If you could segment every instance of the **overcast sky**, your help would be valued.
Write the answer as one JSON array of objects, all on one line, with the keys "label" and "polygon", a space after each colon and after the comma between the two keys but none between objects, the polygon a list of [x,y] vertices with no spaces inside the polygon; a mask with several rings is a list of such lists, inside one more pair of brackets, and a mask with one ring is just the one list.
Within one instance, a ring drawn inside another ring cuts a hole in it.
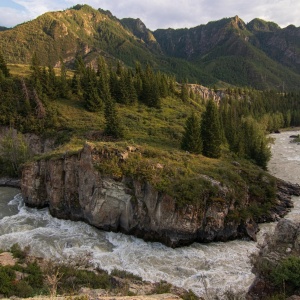
[{"label": "overcast sky", "polygon": [[191,0],[0,0],[0,26],[12,27],[25,21],[31,20],[48,11],[64,10],[78,3],[82,4],[86,3],[95,8],[100,8],[111,11],[114,15],[120,18],[128,17],[139,18],[152,30],[160,28],[188,28],[226,17],[232,17],[237,15],[247,23],[256,17],[277,23],[282,27],[292,24],[300,27],[300,0]]}]

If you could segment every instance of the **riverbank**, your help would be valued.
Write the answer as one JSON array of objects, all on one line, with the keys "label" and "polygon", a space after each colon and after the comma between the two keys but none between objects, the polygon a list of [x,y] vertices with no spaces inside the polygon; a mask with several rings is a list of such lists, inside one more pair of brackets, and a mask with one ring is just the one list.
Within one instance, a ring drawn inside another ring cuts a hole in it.
[{"label": "riverbank", "polygon": [[[152,283],[144,281],[139,277],[127,272],[115,270],[109,274],[103,270],[91,268],[87,257],[80,257],[77,261],[61,262],[48,261],[44,259],[33,257],[28,255],[29,251],[28,247],[23,250],[16,244],[11,247],[9,252],[0,252],[0,299],[7,297],[14,297],[30,299],[87,299],[91,300],[106,299],[154,299],[175,300],[179,299],[192,300],[198,299],[198,297],[190,291],[175,287],[168,283],[164,282]],[[34,298],[27,298],[35,295],[41,295]]]},{"label": "riverbank", "polygon": [[291,195],[300,195],[300,188],[276,179],[260,168],[245,160],[233,161],[231,157],[219,159],[208,159],[201,156],[178,152],[169,153],[145,147],[103,143],[85,143],[84,147],[76,152],[40,158],[34,162],[28,164],[23,168],[21,185],[22,193],[26,205],[39,208],[48,207],[52,216],[62,219],[85,222],[101,230],[126,233],[149,241],[160,242],[170,247],[186,246],[196,242],[226,241],[244,238],[256,240],[257,223],[274,221],[286,214],[291,208]]},{"label": "riverbank", "polygon": [[22,188],[21,187],[21,179],[15,178],[4,177],[0,177],[0,186],[3,187]]}]

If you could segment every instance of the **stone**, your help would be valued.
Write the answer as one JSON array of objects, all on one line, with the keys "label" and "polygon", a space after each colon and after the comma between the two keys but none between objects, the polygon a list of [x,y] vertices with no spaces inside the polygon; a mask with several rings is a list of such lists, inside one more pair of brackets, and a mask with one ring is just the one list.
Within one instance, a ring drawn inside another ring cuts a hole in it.
[{"label": "stone", "polygon": [[[254,271],[256,274],[256,278],[249,290],[246,299],[251,300],[259,300],[269,298],[273,295],[275,295],[279,292],[278,287],[272,284],[269,280],[268,276],[266,276],[265,271],[259,267],[267,263],[270,268],[275,267],[284,259],[291,256],[296,255],[299,257],[299,252],[297,248],[299,246],[297,242],[300,238],[300,222],[293,221],[285,219],[281,219],[277,224],[274,233],[267,236],[259,252],[258,257],[253,260],[254,264]],[[295,300],[300,299],[300,297],[295,295],[286,299]],[[289,292],[293,291],[296,295],[299,292],[286,287]]]},{"label": "stone", "polygon": [[124,161],[128,158],[129,154],[127,151],[122,151],[124,152],[120,152],[119,151],[118,156],[120,159],[120,160]]},{"label": "stone", "polygon": [[127,148],[127,151],[131,152],[135,152],[138,151],[138,148],[134,146],[127,146],[126,150]]},{"label": "stone", "polygon": [[[21,189],[25,204],[29,206],[41,208],[48,206],[51,214],[58,218],[84,221],[100,229],[108,231],[119,231],[136,236],[148,241],[158,241],[172,247],[188,245],[196,241],[200,242],[225,241],[237,238],[249,237],[254,240],[257,227],[255,220],[250,220],[246,223],[234,220],[228,220],[227,216],[230,210],[235,210],[234,200],[230,203],[226,203],[225,199],[230,190],[227,186],[209,176],[201,175],[203,179],[207,180],[218,192],[214,201],[208,201],[204,207],[195,204],[177,205],[177,200],[169,195],[158,191],[148,181],[141,181],[131,177],[122,177],[104,176],[94,167],[106,159],[117,155],[120,159],[120,163],[127,158],[130,152],[126,151],[120,153],[117,149],[109,150],[105,148],[98,150],[92,143],[86,143],[79,153],[66,155],[58,158],[47,160],[42,159],[25,165],[22,172]],[[282,215],[289,203],[289,193],[293,192],[293,186],[288,187],[282,181],[278,203]],[[239,205],[244,208],[250,203],[247,194],[244,199],[239,199]],[[159,169],[164,165],[157,164],[153,166]],[[265,216],[265,220],[270,220],[270,216]]]},{"label": "stone", "polygon": [[13,257],[12,253],[8,252],[2,252],[4,253],[0,253],[0,265],[5,266],[13,266],[15,265],[17,260]]},{"label": "stone", "polygon": [[295,223],[289,220],[285,219],[281,219],[278,223],[275,229],[274,234],[274,238],[275,242],[280,243],[294,243],[296,235],[298,229],[298,225]]}]

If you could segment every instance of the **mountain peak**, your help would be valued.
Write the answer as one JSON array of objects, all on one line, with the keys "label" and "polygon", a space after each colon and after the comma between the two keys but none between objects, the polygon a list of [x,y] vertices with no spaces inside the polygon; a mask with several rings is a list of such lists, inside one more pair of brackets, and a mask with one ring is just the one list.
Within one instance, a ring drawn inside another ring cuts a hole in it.
[{"label": "mountain peak", "polygon": [[122,25],[130,31],[135,36],[147,44],[153,50],[159,51],[160,53],[160,47],[159,47],[155,38],[153,34],[139,18],[135,19],[131,18],[125,18],[121,20]]},{"label": "mountain peak", "polygon": [[235,15],[232,19],[231,17],[231,23],[234,27],[239,29],[244,30],[246,29],[246,25],[244,21],[242,19],[241,20],[237,14],[236,17]]},{"label": "mountain peak", "polygon": [[247,24],[248,31],[249,30],[253,32],[272,32],[276,31],[280,29],[279,25],[273,22],[269,22],[258,18],[256,18]]}]

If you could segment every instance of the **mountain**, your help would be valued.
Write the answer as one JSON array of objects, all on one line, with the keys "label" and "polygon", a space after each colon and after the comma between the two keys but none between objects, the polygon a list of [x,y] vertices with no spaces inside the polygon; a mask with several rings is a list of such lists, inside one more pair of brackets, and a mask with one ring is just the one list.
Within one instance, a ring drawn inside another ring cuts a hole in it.
[{"label": "mountain", "polygon": [[179,57],[189,61],[198,67],[202,68],[220,80],[236,85],[250,85],[259,89],[282,88],[283,81],[288,89],[296,88],[299,81],[300,69],[300,53],[299,49],[300,41],[300,29],[293,26],[282,29],[276,24],[271,22],[255,19],[246,25],[237,15],[233,18],[227,18],[189,29],[179,29],[155,30],[154,35],[165,54],[174,57]]},{"label": "mountain", "polygon": [[136,61],[140,61],[143,64],[150,63],[154,69],[160,69],[166,72],[177,74],[180,68],[181,74],[180,78],[184,78],[191,74],[191,79],[195,81],[201,79],[201,82],[208,84],[217,82],[217,79],[197,68],[187,61],[169,57],[161,54],[158,47],[152,41],[153,36],[149,31],[149,37],[141,40],[141,35],[135,36],[133,32],[137,33],[139,31],[133,29],[138,21],[124,20],[123,24],[108,11],[100,9],[96,10],[87,5],[77,5],[72,8],[65,11],[53,12],[47,13],[32,21],[19,25],[12,29],[4,32],[0,32],[0,52],[4,53],[6,60],[10,63],[14,63],[29,64],[35,51],[42,64],[47,65],[59,66],[61,57],[69,67],[72,67],[76,56],[82,56],[86,63],[93,63],[99,55],[104,56],[110,63],[115,64],[120,60],[130,67],[134,67]]},{"label": "mountain", "polygon": [[50,12],[43,15],[34,20],[4,31],[0,31],[0,50],[9,63],[29,64],[35,51],[43,65],[59,66],[61,57],[68,67],[72,68],[76,56],[82,56],[86,63],[94,63],[99,55],[103,56],[112,64],[122,61],[127,66],[134,67],[136,60],[143,64],[150,63],[154,69],[173,74],[181,81],[186,79],[191,82],[197,82],[205,85],[228,86],[249,86],[259,89],[293,90],[298,88],[300,80],[300,29],[292,25],[282,29],[277,24],[258,19],[253,20],[247,24],[237,16],[216,21],[188,29],[160,29],[153,32],[139,19],[126,18],[119,20],[108,11],[100,9],[96,10],[87,5],[77,5],[64,11]]}]

